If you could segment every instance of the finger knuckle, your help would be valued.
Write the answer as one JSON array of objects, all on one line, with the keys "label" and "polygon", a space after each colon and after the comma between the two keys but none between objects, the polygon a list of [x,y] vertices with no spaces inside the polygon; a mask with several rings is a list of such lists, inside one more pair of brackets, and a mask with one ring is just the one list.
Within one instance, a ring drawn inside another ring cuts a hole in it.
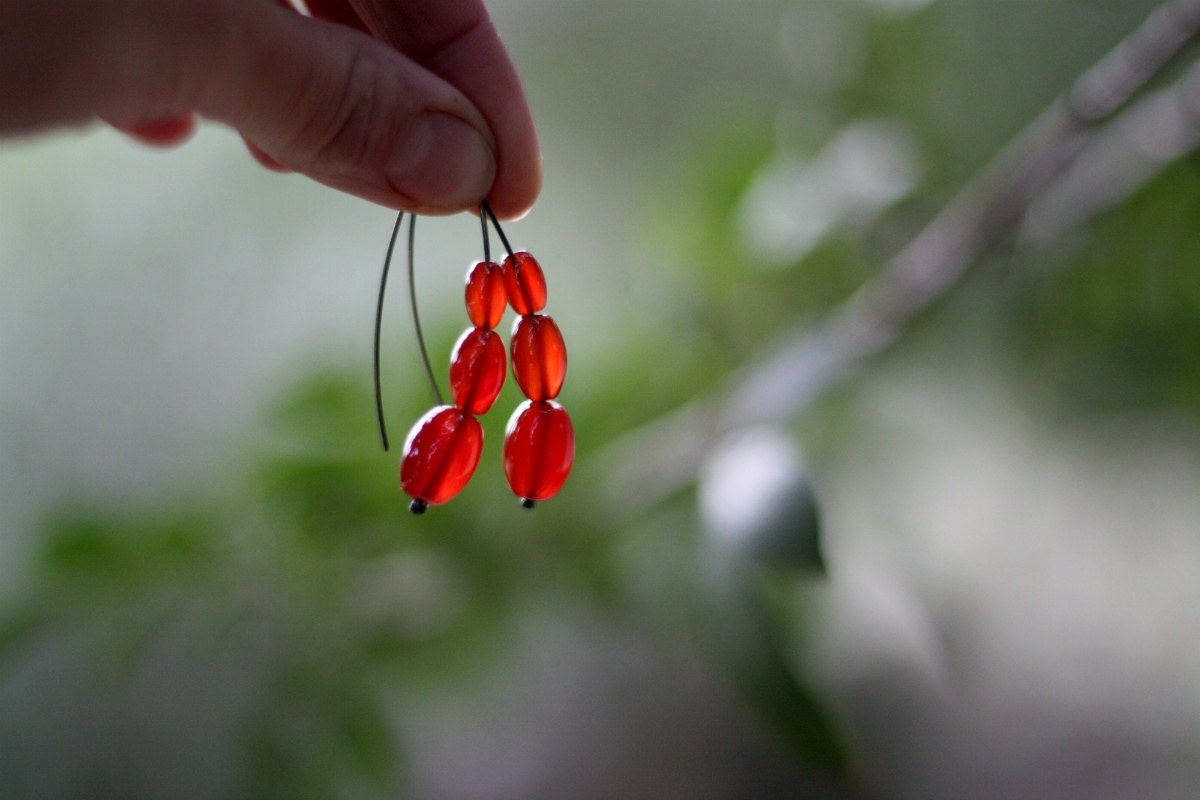
[{"label": "finger knuckle", "polygon": [[388,79],[388,71],[381,62],[379,56],[367,50],[353,53],[341,74],[325,81],[325,85],[312,87],[322,96],[310,106],[316,110],[306,125],[301,128],[299,149],[316,163],[335,163],[357,170],[380,167],[386,158],[389,142],[394,141],[398,114],[393,113],[396,99],[395,90]]}]

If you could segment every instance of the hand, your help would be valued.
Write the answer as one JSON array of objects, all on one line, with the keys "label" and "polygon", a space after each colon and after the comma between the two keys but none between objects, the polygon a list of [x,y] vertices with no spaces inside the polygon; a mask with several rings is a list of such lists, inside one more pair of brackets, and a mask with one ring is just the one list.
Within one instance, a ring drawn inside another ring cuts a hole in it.
[{"label": "hand", "polygon": [[236,127],[263,162],[298,172],[377,203],[420,213],[450,213],[472,207],[486,197],[496,214],[507,219],[529,210],[541,186],[540,150],[519,79],[481,0],[307,0],[312,18],[297,13],[281,0],[0,0],[0,134],[18,134],[101,119],[146,140],[169,144],[187,137],[195,113]]}]

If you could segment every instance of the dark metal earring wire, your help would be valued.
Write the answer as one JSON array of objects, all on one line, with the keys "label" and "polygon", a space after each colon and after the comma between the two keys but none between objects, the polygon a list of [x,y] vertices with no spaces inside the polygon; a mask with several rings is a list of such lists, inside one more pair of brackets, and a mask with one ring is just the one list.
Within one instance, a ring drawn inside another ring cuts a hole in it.
[{"label": "dark metal earring wire", "polygon": [[382,318],[385,294],[390,265],[397,237],[404,215],[402,210],[397,217],[389,241],[382,269],[376,311],[374,331],[373,358],[375,399],[377,410],[377,418],[384,452],[389,451],[389,442],[386,429],[382,398],[380,372],[380,346]]},{"label": "dark metal earring wire", "polygon": [[[402,210],[398,215],[390,237],[381,274],[375,321],[373,355],[375,396],[379,428],[384,451],[389,450],[389,440],[387,435],[382,398],[380,372],[380,344],[383,307],[389,270],[404,214]],[[413,321],[419,348],[428,381],[437,404],[443,405],[444,401],[434,375],[428,353],[419,316],[415,285],[415,215],[410,213],[407,244],[407,264],[409,292]]]},{"label": "dark metal earring wire", "polygon": [[483,259],[486,263],[491,261],[490,244],[488,229],[488,219],[485,208],[486,203],[481,203],[479,213],[481,223],[481,227],[483,250]]},{"label": "dark metal earring wire", "polygon": [[445,404],[431,365],[419,315],[415,284],[415,260],[414,256],[415,230],[415,215],[410,214],[407,248],[407,258],[409,293],[413,321],[419,348],[428,382],[437,405]]},{"label": "dark metal earring wire", "polygon": [[[480,206],[483,213],[490,219],[492,224],[500,238],[508,255],[513,256],[514,252],[495,215],[486,201],[483,201]],[[485,243],[486,241],[486,230],[485,232]]]}]

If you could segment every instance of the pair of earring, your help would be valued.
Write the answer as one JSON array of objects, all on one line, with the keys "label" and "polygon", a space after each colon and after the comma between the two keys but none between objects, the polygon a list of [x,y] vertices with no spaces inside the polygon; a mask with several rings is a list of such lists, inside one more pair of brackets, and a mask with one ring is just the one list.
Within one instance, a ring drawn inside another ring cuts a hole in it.
[{"label": "pair of earring", "polygon": [[[415,217],[410,215],[408,238],[409,291],[418,343],[436,404],[413,425],[406,438],[400,464],[400,487],[411,497],[410,510],[418,514],[455,497],[472,477],[483,452],[483,429],[477,417],[491,409],[503,386],[507,371],[504,344],[495,330],[509,305],[517,315],[509,345],[512,374],[527,399],[512,413],[503,442],[503,468],[510,487],[527,509],[558,493],[572,469],[575,447],[573,427],[565,409],[555,401],[565,380],[567,348],[554,320],[544,313],[547,292],[544,274],[536,259],[526,251],[514,251],[486,201],[480,208],[484,259],[472,265],[466,277],[465,302],[471,325],[460,336],[452,352],[449,379],[453,403],[444,403],[430,364],[417,311],[413,271]],[[381,279],[375,327],[375,387],[378,418],[384,449],[388,450],[379,379],[379,344],[383,301],[389,268],[404,212],[398,215],[388,247]],[[501,265],[491,260],[488,230],[489,220],[503,242],[507,255]]]}]

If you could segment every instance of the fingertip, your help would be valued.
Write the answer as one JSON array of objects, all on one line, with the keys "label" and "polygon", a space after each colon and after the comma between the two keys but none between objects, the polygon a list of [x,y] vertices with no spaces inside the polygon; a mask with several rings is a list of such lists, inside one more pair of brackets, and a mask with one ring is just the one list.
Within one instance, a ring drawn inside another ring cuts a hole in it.
[{"label": "fingertip", "polygon": [[430,208],[443,212],[455,212],[475,206],[493,182],[496,172],[495,156],[488,142],[478,129],[458,117],[442,112],[425,112],[412,121],[386,170],[388,185],[404,198],[408,207]]},{"label": "fingertip", "polygon": [[507,221],[519,220],[529,213],[540,194],[543,182],[543,174],[541,152],[536,140],[536,134],[532,134],[534,145],[523,150],[519,159],[507,159],[497,173],[497,179],[489,191],[487,198],[489,205],[498,218]]},{"label": "fingertip", "polygon": [[539,193],[537,189],[515,197],[491,191],[486,198],[489,206],[497,218],[503,221],[517,221],[524,218],[532,209]]},{"label": "fingertip", "polygon": [[495,180],[488,191],[487,199],[498,218],[515,219],[527,213],[538,197],[542,184],[542,157],[536,129],[517,70],[494,25],[483,10],[484,18],[465,33],[454,38],[423,63],[464,93],[485,119],[494,140],[497,163]]},{"label": "fingertip", "polygon": [[291,173],[291,169],[282,164],[249,139],[243,136],[243,140],[248,151],[255,160],[263,167],[271,171],[279,173]]},{"label": "fingertip", "polygon": [[196,118],[192,113],[142,122],[129,125],[109,122],[113,128],[144,144],[161,148],[177,147],[187,141],[196,131]]},{"label": "fingertip", "polygon": [[344,0],[307,0],[306,5],[311,15],[317,18],[351,27],[365,33],[370,33],[369,29],[354,9]]}]

